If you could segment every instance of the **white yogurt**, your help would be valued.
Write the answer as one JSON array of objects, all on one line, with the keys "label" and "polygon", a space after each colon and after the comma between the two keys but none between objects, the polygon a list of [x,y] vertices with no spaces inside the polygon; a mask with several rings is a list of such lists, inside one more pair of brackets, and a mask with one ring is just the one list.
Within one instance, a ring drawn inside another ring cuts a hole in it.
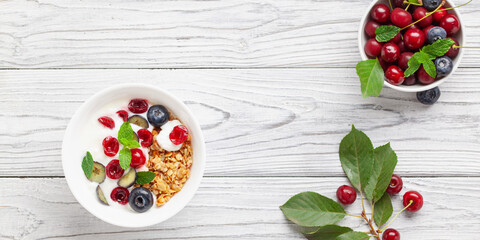
[{"label": "white yogurt", "polygon": [[169,121],[163,125],[161,126],[161,130],[157,136],[156,137],[157,142],[160,146],[161,147],[167,151],[177,151],[182,148],[183,143],[177,145],[172,143],[169,136],[170,134],[176,126],[182,125],[180,121],[176,120],[172,120],[174,121]]}]

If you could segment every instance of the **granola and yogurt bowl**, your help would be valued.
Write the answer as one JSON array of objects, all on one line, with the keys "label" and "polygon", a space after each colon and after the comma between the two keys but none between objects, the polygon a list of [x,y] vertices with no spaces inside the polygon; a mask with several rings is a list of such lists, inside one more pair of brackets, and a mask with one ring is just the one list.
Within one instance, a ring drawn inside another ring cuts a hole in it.
[{"label": "granola and yogurt bowl", "polygon": [[173,216],[184,207],[193,196],[203,175],[205,160],[205,146],[200,127],[187,107],[179,100],[162,90],[148,85],[128,84],[109,88],[95,95],[83,104],[70,121],[66,131],[62,149],[62,160],[66,179],[73,194],[82,205],[95,216],[112,224],[127,227],[140,227],[159,223]]}]

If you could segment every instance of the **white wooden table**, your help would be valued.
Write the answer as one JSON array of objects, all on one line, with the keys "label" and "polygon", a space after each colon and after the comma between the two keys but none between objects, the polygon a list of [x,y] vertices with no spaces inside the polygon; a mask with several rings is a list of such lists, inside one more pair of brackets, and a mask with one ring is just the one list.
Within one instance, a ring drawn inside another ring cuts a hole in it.
[{"label": "white wooden table", "polygon": [[[438,103],[430,108],[419,104],[414,95],[384,89],[380,98],[362,99],[354,67],[359,58],[356,39],[359,20],[368,4],[368,0],[262,0],[165,1],[149,0],[0,0],[0,202],[0,239],[224,239],[304,239],[296,227],[285,219],[278,207],[295,193],[311,189],[333,198],[337,187],[347,182],[338,160],[338,144],[353,124],[368,134],[376,146],[390,141],[400,158],[396,173],[404,177],[406,191],[413,189],[422,192],[426,202],[421,212],[401,216],[394,224],[404,239],[479,239],[480,232],[480,51],[467,50],[460,68],[448,82],[441,86],[442,95]],[[112,85],[127,82],[144,82],[165,88],[181,98],[198,116],[205,134],[208,153],[205,177],[197,194],[184,210],[167,222],[143,229],[125,229],[102,222],[81,207],[70,192],[63,177],[60,152],[64,131],[70,118],[83,101],[96,92]],[[480,45],[480,3],[476,1],[461,9],[470,45]],[[349,219],[340,223],[352,227],[364,226],[362,221]],[[400,198],[394,197],[395,210],[401,209]],[[360,212],[357,204],[349,212]]]}]

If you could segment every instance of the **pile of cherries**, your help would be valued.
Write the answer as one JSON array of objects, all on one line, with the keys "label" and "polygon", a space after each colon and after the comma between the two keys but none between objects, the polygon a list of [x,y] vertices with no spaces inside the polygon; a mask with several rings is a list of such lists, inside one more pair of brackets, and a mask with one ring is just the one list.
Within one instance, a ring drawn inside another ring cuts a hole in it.
[{"label": "pile of cherries", "polygon": [[[376,37],[375,30],[382,25],[394,25],[401,28],[407,27],[414,22],[423,18],[428,12],[432,12],[439,7],[442,1],[436,0],[423,0],[423,6],[410,6],[407,11],[403,0],[395,0],[391,2],[395,7],[392,12],[386,4],[378,4],[373,7],[370,14],[371,19],[365,24],[365,32],[370,39],[365,44],[364,51],[369,58],[378,58],[381,66],[385,72],[385,77],[388,82],[393,85],[413,85],[417,83],[425,85],[433,83],[434,81],[447,75],[453,70],[453,64],[452,60],[458,55],[460,49],[452,47],[458,46],[458,42],[454,37],[456,33],[460,30],[460,23],[458,18],[453,14],[440,10],[445,9],[443,6],[436,12],[415,24],[405,29],[399,33],[392,39],[385,43],[378,42],[375,38]],[[452,39],[455,43],[444,56],[438,58],[434,60],[437,72],[437,76],[433,79],[424,69],[422,65],[415,74],[405,78],[404,72],[408,67],[408,62],[412,55],[425,45],[429,45],[440,39],[446,38]]]}]

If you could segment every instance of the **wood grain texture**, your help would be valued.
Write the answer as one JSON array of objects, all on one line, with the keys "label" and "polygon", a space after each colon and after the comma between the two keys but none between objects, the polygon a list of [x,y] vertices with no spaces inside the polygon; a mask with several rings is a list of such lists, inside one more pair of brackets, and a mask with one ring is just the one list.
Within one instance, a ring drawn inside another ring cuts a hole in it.
[{"label": "wood grain texture", "polygon": [[[69,190],[63,178],[51,179],[0,179],[0,239],[91,239],[94,235],[103,239],[125,240],[126,239],[256,239],[260,240],[295,239],[305,239],[299,233],[299,229],[285,219],[278,207],[294,194],[308,190],[318,192],[333,198],[337,187],[345,183],[346,178],[205,178],[198,192],[190,204],[176,216],[166,222],[151,227],[138,229],[128,229],[116,227],[103,222],[89,213],[78,204]],[[391,225],[401,232],[402,239],[443,240],[459,239],[466,240],[478,239],[480,221],[478,217],[480,210],[478,203],[480,178],[471,178],[467,181],[463,178],[404,178],[406,190],[417,190],[423,194],[425,201],[424,206],[420,212],[403,214]],[[361,219],[347,217],[339,223],[360,230],[367,230]],[[357,203],[347,208],[347,212],[354,214],[360,213],[361,203]],[[395,213],[402,208],[400,196],[394,196],[393,200]]]},{"label": "wood grain texture", "polygon": [[168,90],[187,103],[200,121],[207,142],[207,176],[344,176],[338,160],[338,149],[340,141],[349,131],[352,123],[369,135],[376,146],[391,142],[399,157],[397,173],[410,176],[480,176],[480,84],[477,77],[480,73],[477,69],[460,69],[442,88],[442,96],[437,104],[431,107],[424,106],[417,102],[414,94],[402,93],[385,88],[381,98],[362,99],[354,69],[334,69],[183,70],[28,70],[0,71],[0,122],[9,124],[0,124],[0,176],[62,176],[61,161],[61,145],[64,131],[70,118],[82,103],[95,92],[115,84],[130,82],[140,82],[152,84]]},{"label": "wood grain texture", "polygon": [[[326,0],[265,0],[261,1],[239,0],[225,0],[203,1],[192,0],[170,1],[157,1],[153,0],[137,1],[108,0],[104,1],[90,0],[2,0],[0,4],[0,68],[223,68],[294,67],[353,67],[360,58],[357,45],[357,33],[360,20],[369,4],[369,0],[350,0],[346,1]],[[469,6],[461,8],[468,37],[468,45],[480,46],[480,31],[478,14],[480,10],[480,1],[473,1]],[[468,49],[461,67],[480,67],[480,51]],[[453,0],[458,5],[466,0]]]}]

